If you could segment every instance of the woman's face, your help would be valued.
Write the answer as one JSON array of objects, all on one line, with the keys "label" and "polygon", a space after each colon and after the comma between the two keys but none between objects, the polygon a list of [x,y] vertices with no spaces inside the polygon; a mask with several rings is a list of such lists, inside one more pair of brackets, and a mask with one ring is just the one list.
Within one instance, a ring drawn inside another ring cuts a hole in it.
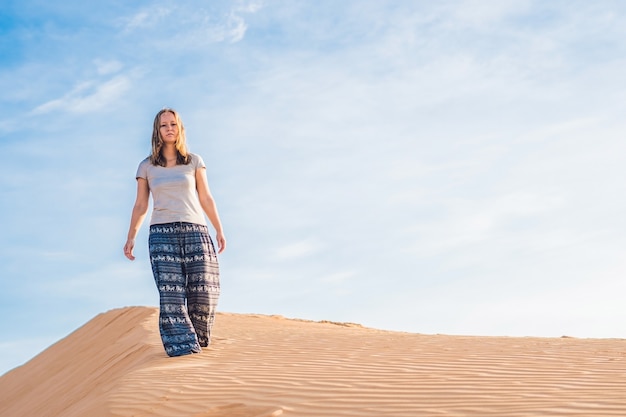
[{"label": "woman's face", "polygon": [[159,134],[160,132],[161,137],[165,144],[175,144],[179,134],[178,126],[174,114],[166,112],[160,115]]}]

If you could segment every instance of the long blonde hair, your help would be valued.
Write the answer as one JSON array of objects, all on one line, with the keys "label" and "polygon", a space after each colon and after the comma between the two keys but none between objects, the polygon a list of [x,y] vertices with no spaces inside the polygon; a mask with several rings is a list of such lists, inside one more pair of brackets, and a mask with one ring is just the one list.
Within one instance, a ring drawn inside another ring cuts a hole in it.
[{"label": "long blonde hair", "polygon": [[185,165],[190,163],[191,159],[188,152],[186,144],[186,139],[184,126],[178,112],[170,108],[164,108],[156,114],[153,125],[152,140],[151,138],[152,149],[150,157],[149,155],[150,162],[154,165],[166,166],[166,162],[165,158],[162,154],[162,150],[164,142],[160,134],[160,118],[162,114],[168,112],[174,115],[178,130],[178,134],[175,146],[177,152],[176,163],[178,165]]}]

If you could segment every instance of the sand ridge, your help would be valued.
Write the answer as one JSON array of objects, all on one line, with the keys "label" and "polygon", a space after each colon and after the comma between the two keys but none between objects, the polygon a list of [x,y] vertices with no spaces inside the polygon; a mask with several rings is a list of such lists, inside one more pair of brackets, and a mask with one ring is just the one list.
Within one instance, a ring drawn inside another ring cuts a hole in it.
[{"label": "sand ridge", "polygon": [[350,323],[315,322],[270,316],[221,313],[217,315],[212,346],[202,353],[178,358],[168,358],[163,352],[158,333],[156,307],[128,307],[101,314],[21,367],[0,377],[0,416],[134,416],[193,417],[356,416],[626,416],[626,340],[617,339],[529,338],[426,335],[370,329]]}]

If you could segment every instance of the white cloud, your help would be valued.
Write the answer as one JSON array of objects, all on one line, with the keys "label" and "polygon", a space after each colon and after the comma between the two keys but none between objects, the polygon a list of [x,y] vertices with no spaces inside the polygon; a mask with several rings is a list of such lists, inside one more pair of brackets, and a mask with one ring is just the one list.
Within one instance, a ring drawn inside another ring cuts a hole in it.
[{"label": "white cloud", "polygon": [[480,28],[493,23],[502,23],[507,17],[524,13],[531,9],[532,3],[530,0],[501,0],[494,2],[487,2],[480,0],[465,0],[459,1],[448,2],[442,11],[451,19],[446,19],[451,26],[465,26],[466,25]]},{"label": "white cloud", "polygon": [[242,17],[233,13],[230,15],[226,25],[223,28],[220,35],[223,40],[227,40],[232,43],[240,41],[244,38],[247,28],[245,21]]},{"label": "white cloud", "polygon": [[96,59],[94,62],[97,68],[97,73],[100,75],[106,75],[118,72],[123,68],[123,64],[117,60],[109,60]]},{"label": "white cloud", "polygon": [[235,13],[236,12],[249,13],[255,13],[259,11],[264,7],[265,3],[264,1],[243,1],[234,8]]},{"label": "white cloud", "polygon": [[[453,198],[439,202],[440,212],[436,219],[418,221],[410,228],[417,238],[417,242],[407,250],[415,256],[427,258],[447,253],[452,256],[453,251],[470,249],[478,244],[495,245],[507,236],[518,235],[515,247],[530,248],[539,242],[546,242],[544,235],[552,230],[536,230],[536,224],[545,222],[548,217],[564,207],[564,201],[558,196],[519,191],[501,195],[496,195],[481,199],[465,199]],[[517,222],[527,222],[535,232],[530,234],[517,226]],[[552,243],[568,245],[566,239],[553,236],[549,239]],[[487,259],[475,259],[479,264]]]},{"label": "white cloud", "polygon": [[122,32],[127,33],[159,25],[162,19],[170,15],[173,9],[172,8],[158,7],[152,7],[148,9],[141,10],[129,17],[121,19],[120,20],[123,26]]},{"label": "white cloud", "polygon": [[305,240],[299,241],[278,247],[274,251],[274,258],[281,261],[297,259],[313,255],[321,249],[321,245],[317,242],[309,239]]},{"label": "white cloud", "polygon": [[91,81],[83,82],[76,85],[71,91],[60,98],[51,100],[37,107],[31,112],[36,115],[48,113],[54,111],[66,111],[74,113],[87,113],[99,110],[113,103],[117,100],[122,97],[124,93],[130,89],[131,85],[130,79],[124,75],[119,75],[102,83],[98,83]]},{"label": "white cloud", "polygon": [[[170,4],[166,7],[153,7],[139,11],[127,18],[119,20],[123,27],[122,32],[127,36],[145,36],[148,43],[158,42],[160,48],[166,47],[185,48],[196,48],[203,45],[222,42],[235,43],[241,41],[244,37],[247,29],[247,25],[242,15],[256,13],[263,7],[262,3],[257,1],[229,4],[225,7],[219,3],[215,3],[199,6],[188,4]],[[175,30],[163,30],[173,24],[177,25]]]},{"label": "white cloud", "polygon": [[200,10],[193,13],[186,14],[182,17],[184,25],[190,29],[180,33],[174,37],[175,43],[185,47],[197,47],[209,43],[217,43],[224,42],[235,43],[240,41],[244,38],[247,28],[244,18],[237,11],[232,10],[225,14],[217,14],[213,12]]},{"label": "white cloud", "polygon": [[353,270],[348,270],[344,271],[341,271],[328,274],[320,277],[318,281],[333,285],[339,285],[344,283],[348,281],[357,275],[357,271]]}]

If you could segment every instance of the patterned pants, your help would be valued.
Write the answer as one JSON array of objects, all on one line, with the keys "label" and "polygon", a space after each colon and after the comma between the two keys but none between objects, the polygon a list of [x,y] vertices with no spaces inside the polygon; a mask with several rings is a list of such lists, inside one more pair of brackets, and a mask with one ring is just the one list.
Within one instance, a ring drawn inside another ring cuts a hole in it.
[{"label": "patterned pants", "polygon": [[177,222],[150,226],[149,243],[150,258],[155,281],[160,295],[159,329],[166,353],[170,356],[177,356],[201,352],[201,348],[209,345],[216,307],[220,291],[218,262],[214,246],[206,226],[191,223]]}]

